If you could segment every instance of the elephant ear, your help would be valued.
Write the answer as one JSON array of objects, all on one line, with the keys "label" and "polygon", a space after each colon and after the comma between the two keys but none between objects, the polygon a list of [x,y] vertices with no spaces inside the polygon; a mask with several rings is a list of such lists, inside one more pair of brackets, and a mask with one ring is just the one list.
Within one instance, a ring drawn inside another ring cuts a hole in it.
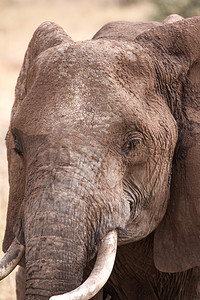
[{"label": "elephant ear", "polygon": [[20,73],[17,83],[15,93],[15,101],[12,109],[11,124],[6,138],[9,179],[10,190],[9,193],[9,200],[7,214],[7,218],[6,229],[4,237],[3,248],[4,253],[7,250],[15,236],[23,243],[22,232],[20,228],[22,221],[20,210],[23,201],[25,185],[25,169],[21,158],[13,150],[15,146],[14,143],[14,139],[11,130],[12,121],[19,109],[28,91],[29,81],[34,81],[34,77],[35,75],[32,69],[34,62],[39,55],[43,55],[44,52],[50,48],[63,44],[66,48],[73,42],[69,36],[65,33],[63,29],[54,23],[50,22],[43,22],[35,32],[29,44]]},{"label": "elephant ear", "polygon": [[167,211],[163,220],[156,230],[154,237],[154,259],[156,267],[161,271],[166,272],[178,272],[200,265],[200,16],[188,19],[184,19],[173,23],[164,24],[138,37],[136,40],[152,53],[157,77],[157,91],[168,104],[171,111],[177,123],[178,131],[178,139],[173,159],[170,197]]}]

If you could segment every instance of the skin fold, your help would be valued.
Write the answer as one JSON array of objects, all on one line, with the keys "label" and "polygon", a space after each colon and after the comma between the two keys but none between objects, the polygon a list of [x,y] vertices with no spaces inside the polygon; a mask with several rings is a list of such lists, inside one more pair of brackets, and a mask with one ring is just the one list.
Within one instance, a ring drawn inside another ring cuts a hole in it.
[{"label": "skin fold", "polygon": [[44,299],[71,291],[81,285],[93,269],[97,252],[102,239],[113,230],[117,231],[118,250],[112,274],[102,289],[93,299],[176,299],[200,299],[199,280],[200,245],[199,240],[199,214],[200,142],[199,138],[200,52],[200,17],[185,19],[173,14],[161,23],[112,22],[107,24],[89,41],[74,42],[57,24],[44,22],[35,32],[29,44],[18,80],[9,130],[6,138],[8,157],[10,189],[6,229],[3,246],[5,252],[15,237],[25,248],[25,254],[21,260],[17,278],[17,289],[18,299]]}]

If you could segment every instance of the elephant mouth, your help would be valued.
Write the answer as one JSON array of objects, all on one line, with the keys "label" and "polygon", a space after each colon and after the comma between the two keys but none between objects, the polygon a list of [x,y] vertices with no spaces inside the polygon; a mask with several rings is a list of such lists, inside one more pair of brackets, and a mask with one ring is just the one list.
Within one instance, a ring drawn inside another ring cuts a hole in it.
[{"label": "elephant mouth", "polygon": [[[90,299],[97,294],[107,281],[112,271],[114,264],[116,255],[117,247],[117,234],[116,229],[108,233],[101,241],[99,247],[96,261],[93,269],[90,275],[86,281],[81,285],[72,291],[61,295],[51,297],[50,300],[55,300],[68,299],[72,300],[79,299]],[[4,278],[11,273],[18,264],[23,256],[24,255],[25,247],[17,241],[16,237],[0,262],[0,280]]]}]

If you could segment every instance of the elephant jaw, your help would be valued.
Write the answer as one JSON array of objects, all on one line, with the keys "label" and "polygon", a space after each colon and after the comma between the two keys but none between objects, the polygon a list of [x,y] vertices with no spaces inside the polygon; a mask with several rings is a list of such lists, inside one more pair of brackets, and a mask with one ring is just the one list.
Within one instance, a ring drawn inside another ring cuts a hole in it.
[{"label": "elephant jaw", "polygon": [[10,274],[18,264],[23,256],[25,251],[25,247],[21,244],[20,244],[16,238],[15,238],[7,251],[4,256],[0,261],[0,280],[1,280]]},{"label": "elephant jaw", "polygon": [[74,300],[78,299],[81,300],[85,300],[90,299],[97,294],[107,281],[112,271],[115,260],[117,248],[117,233],[115,229],[106,235],[102,240],[99,248],[96,262],[94,267],[89,277],[84,283],[74,290],[65,294],[51,297],[50,300]]}]

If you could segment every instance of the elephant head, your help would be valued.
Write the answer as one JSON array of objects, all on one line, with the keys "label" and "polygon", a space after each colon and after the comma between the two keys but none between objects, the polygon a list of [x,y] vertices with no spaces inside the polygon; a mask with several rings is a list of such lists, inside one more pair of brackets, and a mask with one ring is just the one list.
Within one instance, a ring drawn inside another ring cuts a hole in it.
[{"label": "elephant head", "polygon": [[[200,176],[199,105],[200,81],[199,70],[200,48],[200,17],[185,19],[178,17],[170,17],[162,23],[146,23],[116,22],[107,24],[89,41],[75,42],[58,26],[53,23],[45,22],[35,32],[28,48],[17,84],[15,101],[12,111],[10,127],[6,138],[8,154],[10,191],[6,230],[3,248],[6,253],[0,267],[8,273],[19,263],[26,268],[26,299],[43,299],[66,292],[66,299],[88,299],[95,295],[102,287],[110,275],[114,261],[116,246],[141,240],[154,231],[154,259],[156,267],[163,272],[177,272],[189,269],[200,263],[200,246],[198,242],[199,215],[198,204],[200,193],[198,182]],[[84,269],[98,251],[97,260],[93,271],[87,281],[82,285]],[[102,279],[98,283],[99,273]]]}]

